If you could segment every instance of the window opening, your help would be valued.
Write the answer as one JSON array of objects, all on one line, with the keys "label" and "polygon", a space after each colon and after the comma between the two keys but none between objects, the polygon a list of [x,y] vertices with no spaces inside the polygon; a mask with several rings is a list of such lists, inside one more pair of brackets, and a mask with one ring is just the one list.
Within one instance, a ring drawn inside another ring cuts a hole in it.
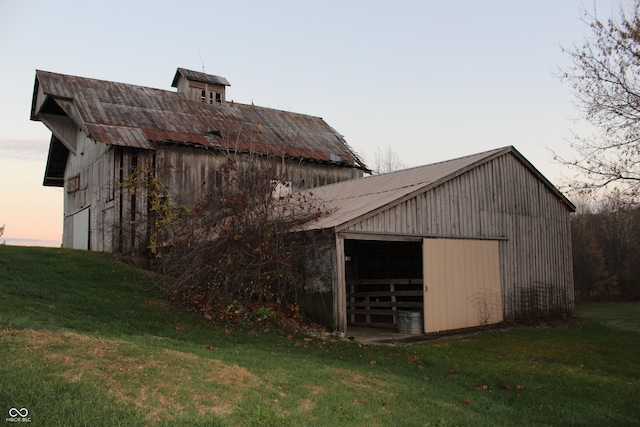
[{"label": "window opening", "polygon": [[67,181],[67,194],[71,194],[77,192],[80,188],[80,179],[79,175],[76,175],[72,177]]}]

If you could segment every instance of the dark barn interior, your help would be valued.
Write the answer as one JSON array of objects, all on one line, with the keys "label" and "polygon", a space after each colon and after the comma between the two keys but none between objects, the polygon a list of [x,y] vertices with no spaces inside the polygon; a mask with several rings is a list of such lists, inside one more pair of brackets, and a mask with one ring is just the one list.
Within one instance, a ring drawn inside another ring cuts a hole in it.
[{"label": "dark barn interior", "polygon": [[422,242],[407,241],[345,240],[347,313],[348,325],[397,329],[397,310],[423,311],[423,279]]}]

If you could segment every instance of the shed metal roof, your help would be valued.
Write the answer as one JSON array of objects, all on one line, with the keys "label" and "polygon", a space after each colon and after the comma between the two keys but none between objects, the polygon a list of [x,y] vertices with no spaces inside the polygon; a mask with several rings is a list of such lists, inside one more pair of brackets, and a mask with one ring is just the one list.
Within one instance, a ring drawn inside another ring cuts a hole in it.
[{"label": "shed metal roof", "polygon": [[304,228],[308,230],[339,228],[370,213],[398,203],[414,194],[425,191],[452,179],[482,164],[505,154],[512,154],[543,182],[567,207],[571,211],[575,211],[575,206],[554,186],[523,156],[512,146],[508,146],[455,159],[389,173],[344,181],[325,186],[317,187],[308,191],[313,193],[314,199],[324,203],[330,213],[308,224]]},{"label": "shed metal roof", "polygon": [[37,70],[31,114],[31,120],[39,120],[39,114],[48,112],[58,114],[62,111],[93,139],[101,143],[147,149],[156,149],[158,143],[180,143],[200,146],[210,149],[218,149],[290,157],[368,170],[366,166],[338,133],[321,118],[312,116],[233,102],[222,104],[203,104],[187,100],[176,92],[134,85],[61,74]]}]

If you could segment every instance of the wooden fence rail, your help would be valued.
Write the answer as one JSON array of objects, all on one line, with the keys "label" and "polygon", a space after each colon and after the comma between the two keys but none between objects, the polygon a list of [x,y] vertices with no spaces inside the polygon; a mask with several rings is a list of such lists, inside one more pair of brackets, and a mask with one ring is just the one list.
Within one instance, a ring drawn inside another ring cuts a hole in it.
[{"label": "wooden fence rail", "polygon": [[373,280],[352,280],[347,283],[348,290],[347,297],[347,312],[350,324],[357,326],[379,327],[393,329],[397,328],[397,310],[418,311],[423,310],[423,279],[375,279]]}]

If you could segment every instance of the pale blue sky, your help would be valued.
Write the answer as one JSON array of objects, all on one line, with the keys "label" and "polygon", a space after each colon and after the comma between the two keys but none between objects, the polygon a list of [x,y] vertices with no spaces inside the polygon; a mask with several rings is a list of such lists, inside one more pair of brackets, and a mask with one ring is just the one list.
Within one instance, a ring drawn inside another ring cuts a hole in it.
[{"label": "pale blue sky", "polygon": [[[284,1],[89,1],[0,0],[0,171],[0,225],[7,224],[4,238],[10,244],[32,238],[48,245],[59,245],[62,232],[62,190],[41,186],[50,133],[42,123],[28,120],[36,69],[168,89],[178,66],[224,76],[232,83],[226,95],[232,100],[323,117],[371,164],[376,150],[390,146],[407,166],[426,164],[512,144],[555,184],[561,184],[563,171],[553,160],[549,147],[567,155],[572,130],[581,128],[570,91],[553,74],[568,63],[559,46],[581,43],[588,30],[581,20],[581,9],[593,10],[593,0],[324,1],[320,2]],[[615,13],[620,2],[613,0],[595,1],[600,17]]]}]

